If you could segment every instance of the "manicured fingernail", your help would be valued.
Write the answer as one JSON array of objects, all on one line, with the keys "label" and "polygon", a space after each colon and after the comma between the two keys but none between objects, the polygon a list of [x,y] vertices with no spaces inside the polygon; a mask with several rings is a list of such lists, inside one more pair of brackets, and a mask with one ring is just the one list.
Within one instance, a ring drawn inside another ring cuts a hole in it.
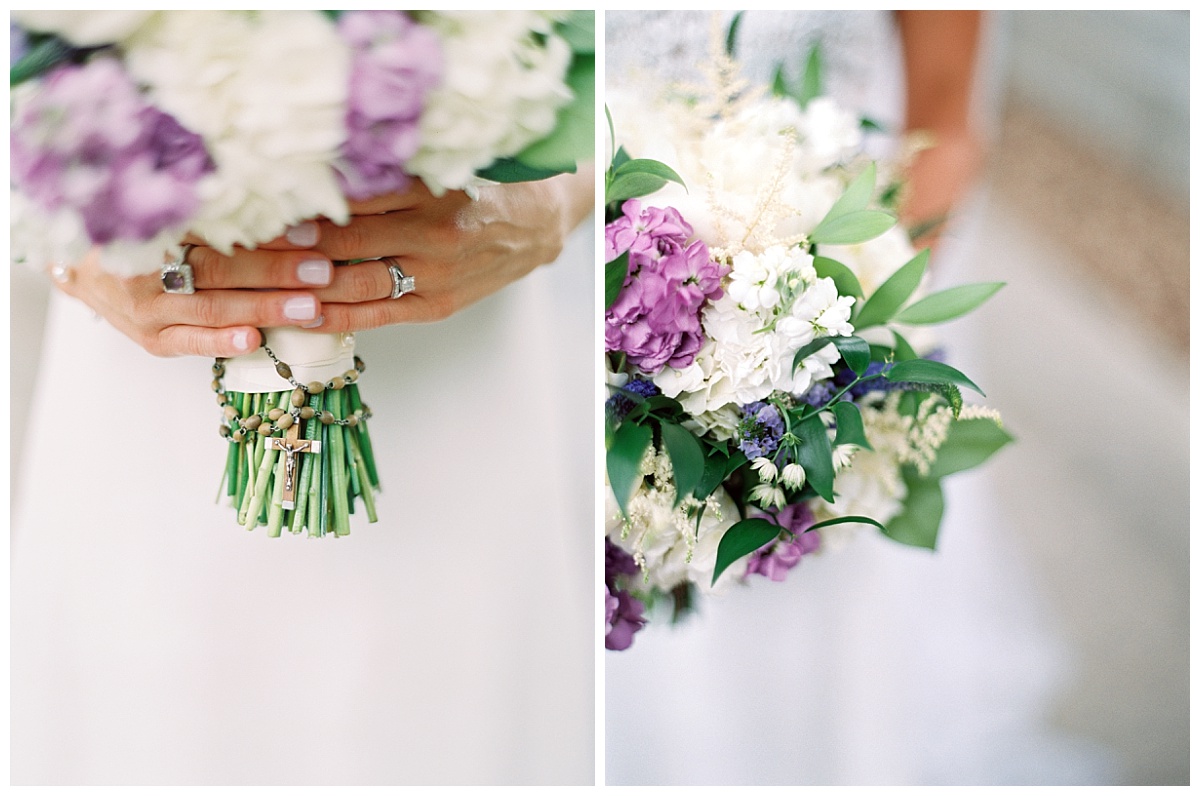
[{"label": "manicured fingernail", "polygon": [[286,233],[286,238],[291,244],[299,246],[311,246],[315,245],[318,239],[319,228],[315,222],[303,222],[300,224],[289,227]]},{"label": "manicured fingernail", "polygon": [[321,259],[313,259],[300,262],[297,267],[297,278],[302,282],[315,285],[328,285],[331,279],[331,265],[329,261]]},{"label": "manicured fingernail", "polygon": [[247,351],[249,348],[249,333],[245,330],[234,332],[231,342],[233,347],[238,351]]},{"label": "manicured fingernail", "polygon": [[285,317],[291,320],[311,321],[317,316],[317,307],[315,299],[310,296],[299,296],[288,299],[284,304],[283,309]]},{"label": "manicured fingernail", "polygon": [[325,315],[320,315],[316,320],[311,323],[302,325],[303,326],[300,328],[309,329],[320,327],[324,323],[325,319]]}]

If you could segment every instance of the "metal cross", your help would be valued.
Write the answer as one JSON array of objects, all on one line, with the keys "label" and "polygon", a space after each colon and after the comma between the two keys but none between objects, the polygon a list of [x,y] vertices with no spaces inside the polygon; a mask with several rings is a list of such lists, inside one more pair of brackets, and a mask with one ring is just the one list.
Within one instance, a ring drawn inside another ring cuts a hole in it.
[{"label": "metal cross", "polygon": [[294,423],[288,430],[286,437],[271,437],[267,439],[268,449],[279,450],[283,452],[285,457],[285,476],[282,503],[283,509],[291,509],[295,508],[296,468],[297,461],[296,454],[303,453],[321,453],[321,442],[317,440],[299,440],[299,423]]}]

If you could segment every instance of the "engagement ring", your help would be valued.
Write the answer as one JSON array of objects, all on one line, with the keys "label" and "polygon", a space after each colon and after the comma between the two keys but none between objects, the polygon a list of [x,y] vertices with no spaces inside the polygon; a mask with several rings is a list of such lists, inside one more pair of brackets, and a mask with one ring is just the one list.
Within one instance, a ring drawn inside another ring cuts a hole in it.
[{"label": "engagement ring", "polygon": [[193,294],[195,290],[193,269],[186,259],[195,245],[186,243],[183,247],[180,257],[175,261],[164,265],[161,270],[161,279],[164,292],[175,294]]},{"label": "engagement ring", "polygon": [[379,260],[387,266],[392,279],[392,290],[390,298],[395,299],[415,290],[415,277],[404,275],[394,257],[384,257]]}]

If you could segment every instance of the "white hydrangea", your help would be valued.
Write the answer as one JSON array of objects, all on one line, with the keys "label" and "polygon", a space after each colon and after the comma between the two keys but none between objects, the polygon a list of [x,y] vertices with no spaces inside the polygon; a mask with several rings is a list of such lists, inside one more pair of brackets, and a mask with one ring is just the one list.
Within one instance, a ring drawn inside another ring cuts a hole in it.
[{"label": "white hydrangea", "polygon": [[793,373],[792,364],[795,352],[818,336],[842,336],[854,333],[849,317],[854,298],[839,296],[831,279],[818,279],[812,265],[812,256],[799,247],[773,246],[759,255],[745,250],[734,256],[726,294],[709,305],[701,317],[707,339],[691,365],[683,369],[665,368],[653,378],[663,393],[680,401],[685,410],[694,415],[716,411],[731,403],[741,405],[765,398],[776,390],[801,396],[815,381],[833,376],[832,366],[839,358],[832,344],[810,355]]},{"label": "white hydrangea", "polygon": [[511,156],[550,133],[556,125],[558,109],[568,103],[573,96],[563,81],[572,56],[569,45],[552,31],[550,14],[530,11],[451,11],[422,13],[420,20],[437,30],[443,39],[445,70],[442,84],[428,95],[420,123],[421,147],[405,168],[422,179],[435,194],[468,186],[475,172],[499,158]]},{"label": "white hydrangea", "polygon": [[217,168],[197,185],[202,204],[190,229],[225,252],[237,244],[249,247],[282,235],[288,225],[322,215],[340,224],[348,221],[348,209],[331,166],[344,139],[350,57],[332,25],[317,12],[279,11],[190,11],[159,15],[140,28],[127,44],[127,67],[133,76],[148,87],[156,105],[176,117],[184,127],[202,136]]},{"label": "white hydrangea", "polygon": [[86,47],[123,42],[159,12],[150,11],[14,10],[10,12],[13,21],[28,30],[53,33],[74,44]]}]

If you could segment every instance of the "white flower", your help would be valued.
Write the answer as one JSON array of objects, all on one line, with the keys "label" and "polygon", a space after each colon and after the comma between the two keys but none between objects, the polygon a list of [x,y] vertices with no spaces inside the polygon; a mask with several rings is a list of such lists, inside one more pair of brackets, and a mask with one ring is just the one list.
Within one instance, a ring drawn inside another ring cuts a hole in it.
[{"label": "white flower", "polygon": [[802,488],[806,480],[806,473],[803,467],[796,463],[792,462],[784,466],[781,476],[783,483],[794,490],[798,490]]},{"label": "white flower", "polygon": [[406,169],[423,179],[434,195],[467,186],[475,172],[499,158],[511,156],[550,133],[557,123],[557,110],[570,101],[572,94],[563,81],[572,56],[569,45],[552,31],[548,15],[529,11],[424,12],[419,19],[437,30],[443,41],[445,72],[442,84],[428,95],[420,121],[421,146],[416,155],[407,162]]},{"label": "white flower", "polygon": [[764,457],[758,457],[751,463],[751,468],[758,472],[759,477],[765,482],[773,482],[777,480],[778,476],[778,471],[775,464],[769,459]]},{"label": "white flower", "polygon": [[27,30],[53,33],[74,44],[86,47],[119,43],[131,36],[152,17],[161,12],[149,11],[82,11],[76,10],[24,11],[12,10],[11,19]]},{"label": "white flower", "polygon": [[184,127],[202,136],[217,168],[197,185],[202,204],[190,229],[226,253],[236,244],[250,247],[282,235],[288,225],[322,215],[340,224],[348,221],[348,209],[331,165],[344,138],[350,57],[332,25],[317,12],[295,11],[228,12],[224,11],[183,11],[156,16],[130,39],[125,56],[130,73],[148,87],[156,105],[176,117]]},{"label": "white flower", "polygon": [[769,508],[773,505],[782,508],[786,503],[786,498],[783,489],[776,485],[769,484],[764,482],[757,485],[751,491],[751,499],[759,503],[762,508]]}]

